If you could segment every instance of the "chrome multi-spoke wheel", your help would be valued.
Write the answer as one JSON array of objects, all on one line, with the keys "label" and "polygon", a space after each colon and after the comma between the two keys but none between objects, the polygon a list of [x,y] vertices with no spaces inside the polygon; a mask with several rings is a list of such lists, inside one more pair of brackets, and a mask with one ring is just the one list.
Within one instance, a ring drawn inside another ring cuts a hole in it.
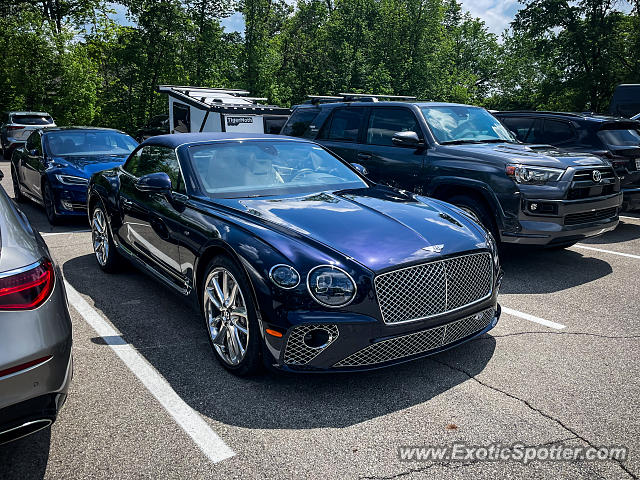
[{"label": "chrome multi-spoke wheel", "polygon": [[97,260],[100,266],[105,267],[108,261],[109,255],[109,239],[107,230],[106,219],[104,213],[100,208],[96,208],[93,213],[92,224],[91,226],[92,230],[92,236],[94,252]]},{"label": "chrome multi-spoke wheel", "polygon": [[231,272],[226,268],[219,266],[212,269],[209,273],[204,284],[204,293],[203,297],[205,318],[212,343],[219,357],[230,366],[237,366],[243,361],[249,348],[250,325],[246,301],[237,280]]},{"label": "chrome multi-spoke wheel", "polygon": [[119,270],[122,265],[122,258],[114,245],[112,236],[111,236],[106,213],[103,203],[99,201],[91,213],[91,226],[93,247],[96,259],[102,270],[108,273],[113,273]]}]

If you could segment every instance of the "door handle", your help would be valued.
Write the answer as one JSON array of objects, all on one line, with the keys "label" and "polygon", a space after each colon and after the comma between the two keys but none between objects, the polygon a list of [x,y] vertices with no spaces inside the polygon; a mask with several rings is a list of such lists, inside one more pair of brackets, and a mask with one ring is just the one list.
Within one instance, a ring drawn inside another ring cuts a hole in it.
[{"label": "door handle", "polygon": [[357,156],[358,159],[361,160],[369,160],[371,159],[372,155],[367,153],[358,153]]},{"label": "door handle", "polygon": [[132,201],[129,200],[125,198],[122,198],[121,200],[123,207],[129,209],[132,205]]}]

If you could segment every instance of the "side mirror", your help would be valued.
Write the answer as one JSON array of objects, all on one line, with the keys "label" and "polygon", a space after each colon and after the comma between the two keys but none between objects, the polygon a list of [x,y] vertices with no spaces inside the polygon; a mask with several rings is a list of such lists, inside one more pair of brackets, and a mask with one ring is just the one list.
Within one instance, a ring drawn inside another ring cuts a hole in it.
[{"label": "side mirror", "polygon": [[163,172],[158,172],[145,175],[139,178],[135,183],[137,189],[144,192],[163,193],[170,193],[172,188],[171,181],[167,173]]},{"label": "side mirror", "polygon": [[358,163],[351,163],[351,166],[357,170],[360,173],[365,176],[367,176],[369,173],[368,169],[362,165]]},{"label": "side mirror", "polygon": [[393,135],[392,140],[393,145],[401,147],[413,148],[417,148],[423,145],[418,136],[416,132],[410,131],[406,131],[402,132],[397,132]]}]

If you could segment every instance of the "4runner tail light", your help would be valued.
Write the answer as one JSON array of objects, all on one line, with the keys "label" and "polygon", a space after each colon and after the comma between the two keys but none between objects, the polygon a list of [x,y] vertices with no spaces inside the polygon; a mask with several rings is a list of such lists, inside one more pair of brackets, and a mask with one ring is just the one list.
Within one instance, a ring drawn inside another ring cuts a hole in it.
[{"label": "4runner tail light", "polygon": [[44,259],[37,263],[13,272],[0,273],[0,310],[26,310],[35,308],[41,305],[47,299],[53,288],[54,282],[54,269],[52,264],[48,259]]},{"label": "4runner tail light", "polygon": [[7,130],[11,131],[24,129],[26,127],[22,126],[9,126],[8,125]]}]

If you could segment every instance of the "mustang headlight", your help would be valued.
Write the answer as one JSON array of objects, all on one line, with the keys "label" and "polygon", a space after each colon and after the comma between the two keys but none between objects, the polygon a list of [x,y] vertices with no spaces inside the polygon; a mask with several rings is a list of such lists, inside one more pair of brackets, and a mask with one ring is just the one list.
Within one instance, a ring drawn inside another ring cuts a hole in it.
[{"label": "mustang headlight", "polygon": [[280,264],[272,267],[269,273],[271,280],[278,286],[285,289],[291,289],[296,287],[300,281],[300,276],[294,268],[288,265]]},{"label": "mustang headlight", "polygon": [[337,307],[345,306],[351,302],[355,296],[356,292],[356,285],[350,275],[336,266],[326,266],[318,266],[311,270],[307,279],[307,284],[309,292],[316,301],[324,306]]},{"label": "mustang headlight", "polygon": [[507,165],[506,170],[507,175],[511,176],[517,183],[528,184],[543,184],[549,181],[558,181],[564,172],[564,170],[555,168],[520,165]]},{"label": "mustang headlight", "polygon": [[60,174],[56,174],[55,176],[58,181],[63,184],[68,185],[88,185],[89,181],[85,178],[75,176]]}]

